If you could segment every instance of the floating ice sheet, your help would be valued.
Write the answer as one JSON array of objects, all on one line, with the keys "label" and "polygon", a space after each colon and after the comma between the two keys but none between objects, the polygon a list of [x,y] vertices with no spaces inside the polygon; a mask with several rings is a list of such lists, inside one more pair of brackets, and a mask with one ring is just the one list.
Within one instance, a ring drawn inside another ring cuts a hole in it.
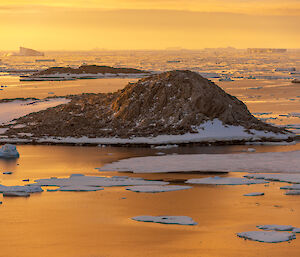
[{"label": "floating ice sheet", "polygon": [[[300,158],[297,162],[299,163],[299,167],[298,170],[299,174],[260,174],[250,174],[244,176],[247,178],[258,179],[262,179],[266,180],[283,182],[294,183],[300,183]],[[287,162],[289,161],[287,160],[286,160]],[[284,187],[283,189],[285,189]],[[288,163],[287,164],[288,166]]]},{"label": "floating ice sheet", "polygon": [[193,188],[190,186],[186,186],[168,185],[164,186],[156,185],[152,185],[150,186],[135,186],[127,187],[126,190],[129,190],[135,192],[150,193],[154,193],[165,192],[183,190]]},{"label": "floating ice sheet", "polygon": [[197,225],[197,222],[196,222],[191,218],[187,216],[138,216],[131,218],[134,220],[144,222],[150,222],[166,224],[170,224],[187,225]]},{"label": "floating ice sheet", "polygon": [[214,176],[216,177],[198,178],[188,179],[185,183],[194,184],[221,185],[244,185],[257,184],[261,184],[268,183],[267,181],[261,180],[259,178],[259,180],[243,178],[229,177],[224,177]]},{"label": "floating ice sheet", "polygon": [[272,231],[270,230],[277,231],[291,231],[295,228],[293,226],[289,225],[260,225],[256,227],[263,230]]},{"label": "floating ice sheet", "polygon": [[99,191],[105,189],[101,187],[92,186],[78,185],[74,185],[72,186],[67,186],[61,187],[57,190],[60,191],[72,191],[76,192],[91,191]]},{"label": "floating ice sheet", "polygon": [[261,196],[265,194],[262,192],[254,192],[250,193],[244,194],[244,196]]},{"label": "floating ice sheet", "polygon": [[43,189],[39,186],[38,185],[32,186],[8,186],[0,185],[0,191],[1,193],[14,192],[21,192],[32,193],[43,192]]},{"label": "floating ice sheet", "polygon": [[[153,173],[176,172],[202,171],[206,172],[210,171],[217,172],[228,172],[235,171],[256,172],[300,172],[300,151],[292,151],[290,152],[280,152],[258,153],[221,154],[196,154],[174,155],[156,156],[138,157],[125,159],[102,166],[99,170],[104,171],[131,171],[135,173]],[[299,177],[299,184],[300,182],[300,175]]]},{"label": "floating ice sheet", "polygon": [[300,190],[290,190],[286,192],[285,195],[300,195]]},{"label": "floating ice sheet", "polygon": [[269,243],[276,243],[288,241],[295,239],[296,239],[296,235],[292,233],[285,232],[267,231],[248,231],[250,232],[245,232],[237,233],[237,236],[243,238],[255,241]]},{"label": "floating ice sheet", "polygon": [[124,176],[106,177],[89,176],[85,176],[81,174],[74,174],[67,178],[58,178],[54,177],[47,179],[37,179],[33,185],[44,186],[56,186],[61,187],[60,191],[70,191],[70,189],[74,189],[76,191],[81,191],[80,188],[85,189],[92,189],[92,187],[103,187],[122,186],[145,185],[165,185],[169,183],[167,182],[159,181],[155,181],[145,180],[141,178],[132,178]]}]

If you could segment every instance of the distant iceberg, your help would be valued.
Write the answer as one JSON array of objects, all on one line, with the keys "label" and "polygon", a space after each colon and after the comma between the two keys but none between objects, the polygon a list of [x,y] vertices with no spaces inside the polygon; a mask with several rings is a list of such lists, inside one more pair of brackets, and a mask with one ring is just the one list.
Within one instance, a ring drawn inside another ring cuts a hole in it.
[{"label": "distant iceberg", "polygon": [[33,49],[22,47],[20,47],[19,50],[19,52],[15,53],[17,52],[10,53],[6,55],[8,56],[44,56],[44,53],[42,52],[37,51]]}]

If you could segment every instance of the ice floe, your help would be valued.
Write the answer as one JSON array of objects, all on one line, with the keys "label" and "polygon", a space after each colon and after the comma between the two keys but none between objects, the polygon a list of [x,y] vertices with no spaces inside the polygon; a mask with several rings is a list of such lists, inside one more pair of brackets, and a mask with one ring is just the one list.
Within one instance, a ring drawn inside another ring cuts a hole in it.
[{"label": "ice floe", "polygon": [[277,231],[291,231],[295,228],[293,226],[287,225],[260,225],[256,227],[263,230],[272,231],[270,230]]},{"label": "ice floe", "polygon": [[[96,191],[103,190],[104,188],[96,186],[77,185],[73,185],[71,186],[66,186],[60,187],[60,188],[56,190],[59,191],[72,191],[76,192],[79,191],[77,192],[81,191],[79,192],[88,191]],[[55,190],[50,190],[53,191]]]},{"label": "ice floe", "polygon": [[8,193],[17,192],[34,193],[43,192],[43,189],[39,186],[33,186],[35,185],[29,186],[8,186],[0,185],[0,193]]},{"label": "ice floe", "polygon": [[285,195],[300,195],[300,190],[290,190],[286,192]]},{"label": "ice floe", "polygon": [[136,173],[153,173],[176,172],[189,172],[191,171],[206,172],[210,171],[217,172],[245,171],[246,172],[300,172],[300,151],[293,151],[289,152],[280,152],[258,153],[221,154],[195,154],[155,156],[139,157],[125,159],[102,166],[99,170],[104,171],[130,171]]},{"label": "ice floe", "polygon": [[293,190],[299,190],[300,193],[300,184],[293,184],[289,186],[284,186],[280,187],[280,189]]},{"label": "ice floe", "polygon": [[244,196],[260,196],[264,195],[264,192],[254,192],[250,193],[244,194]]},{"label": "ice floe", "polygon": [[150,222],[166,224],[170,224],[187,225],[197,225],[197,222],[196,222],[191,218],[187,216],[138,216],[131,218],[136,221],[146,222]]},{"label": "ice floe", "polygon": [[193,184],[197,184],[216,185],[244,185],[259,184],[270,183],[266,181],[259,179],[258,180],[252,179],[243,178],[229,177],[224,177],[214,176],[216,177],[198,178],[189,179],[184,183]]},{"label": "ice floe", "polygon": [[[165,185],[169,183],[167,182],[159,181],[155,181],[145,180],[141,178],[132,178],[124,176],[105,177],[89,176],[85,176],[81,174],[73,174],[68,178],[58,178],[54,177],[47,179],[38,179],[34,181],[36,182],[30,185],[47,186],[56,186],[60,187],[59,191],[92,191],[89,189],[94,189],[93,191],[102,189],[92,187],[104,187],[123,186],[146,185]],[[58,191],[56,190],[50,190],[53,191]]]},{"label": "ice floe", "polygon": [[242,238],[260,242],[272,243],[276,243],[288,241],[295,239],[296,239],[296,235],[293,233],[284,232],[270,231],[247,231],[249,232],[245,232],[237,233],[237,236]]},{"label": "ice floe", "polygon": [[129,190],[135,192],[150,193],[154,193],[165,192],[183,190],[192,188],[191,186],[187,186],[171,185],[162,186],[158,185],[156,186],[150,185],[152,186],[136,186],[126,187],[126,190]]},{"label": "ice floe", "polygon": [[[284,182],[291,183],[300,183],[300,174],[264,174],[258,173],[260,174],[251,174],[245,175],[246,178],[257,179],[262,179],[272,181]],[[298,171],[299,173],[300,171],[300,167]],[[287,161],[287,166],[288,164],[288,159]],[[300,160],[300,158],[299,160],[298,163]],[[283,189],[285,189],[284,187]]]},{"label": "ice floe", "polygon": [[7,144],[3,145],[0,149],[0,158],[18,158],[19,156],[19,152],[17,150],[15,145]]},{"label": "ice floe", "polygon": [[30,193],[26,192],[17,192],[11,191],[13,192],[5,192],[3,193],[3,197],[29,197],[30,195]]}]

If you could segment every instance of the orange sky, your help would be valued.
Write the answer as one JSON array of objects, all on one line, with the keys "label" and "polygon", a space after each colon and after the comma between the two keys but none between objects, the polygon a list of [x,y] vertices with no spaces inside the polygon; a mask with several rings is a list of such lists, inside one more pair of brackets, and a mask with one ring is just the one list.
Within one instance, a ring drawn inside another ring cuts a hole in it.
[{"label": "orange sky", "polygon": [[0,0],[0,31],[1,39],[0,50],[16,50],[20,45],[43,50],[56,50],[60,49],[79,50],[87,50],[95,48],[122,49],[163,49],[167,47],[179,46],[185,48],[197,49],[207,47],[220,47],[233,46],[238,48],[257,47],[275,47],[300,48],[300,35],[299,31],[300,21],[300,0],[288,0],[284,1],[274,0],[192,0],[188,1],[178,0],[109,0]]}]

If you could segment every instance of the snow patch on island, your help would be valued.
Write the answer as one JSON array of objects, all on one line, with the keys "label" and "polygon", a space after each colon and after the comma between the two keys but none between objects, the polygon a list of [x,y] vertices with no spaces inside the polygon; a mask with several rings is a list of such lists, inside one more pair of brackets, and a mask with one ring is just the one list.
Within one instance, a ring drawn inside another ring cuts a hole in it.
[{"label": "snow patch on island", "polygon": [[0,125],[2,124],[3,125],[8,124],[13,120],[34,112],[37,112],[48,108],[53,107],[70,102],[70,100],[65,98],[52,98],[54,99],[36,100],[27,100],[23,101],[19,100],[16,100],[9,102],[0,103]]}]

